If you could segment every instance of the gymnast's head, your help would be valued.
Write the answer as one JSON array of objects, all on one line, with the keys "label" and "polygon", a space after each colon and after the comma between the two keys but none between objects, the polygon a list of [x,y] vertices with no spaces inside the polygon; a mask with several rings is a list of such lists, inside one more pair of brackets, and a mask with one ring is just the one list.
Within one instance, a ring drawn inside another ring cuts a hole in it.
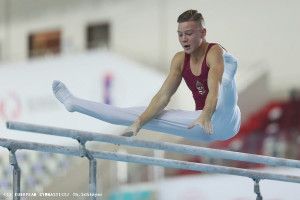
[{"label": "gymnast's head", "polygon": [[204,23],[204,19],[201,13],[200,13],[196,10],[188,10],[179,15],[179,16],[177,20],[178,24],[178,31],[177,29],[179,41],[185,52],[189,54],[196,50],[205,40],[206,32],[206,31]]}]

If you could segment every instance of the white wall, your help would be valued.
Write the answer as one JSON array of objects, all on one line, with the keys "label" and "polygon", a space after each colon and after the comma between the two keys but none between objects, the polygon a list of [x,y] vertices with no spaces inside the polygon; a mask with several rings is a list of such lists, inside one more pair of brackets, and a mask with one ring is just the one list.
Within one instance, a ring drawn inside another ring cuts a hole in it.
[{"label": "white wall", "polygon": [[[300,31],[300,14],[298,10],[300,3],[296,0],[283,1],[279,0],[267,0],[263,1],[255,0],[250,1],[230,0],[225,1],[219,0],[192,0],[188,1],[172,0],[155,0],[151,1],[143,0],[112,1],[82,0],[71,1],[67,0],[57,1],[42,1],[38,4],[34,0],[13,1],[11,34],[9,43],[10,44],[8,60],[19,59],[26,59],[27,51],[27,37],[29,32],[60,27],[63,32],[64,45],[69,46],[69,51],[82,51],[85,47],[85,32],[86,24],[90,22],[110,21],[112,26],[112,49],[129,57],[150,65],[159,67],[168,70],[170,60],[176,51],[182,50],[177,41],[176,30],[177,26],[176,19],[179,14],[186,9],[193,8],[202,12],[205,18],[208,31],[208,40],[220,43],[239,58],[240,67],[245,68],[260,60],[264,60],[269,65],[271,86],[273,92],[279,92],[291,87],[300,86],[298,79],[300,72],[297,60],[297,54],[300,50],[300,41],[298,35]],[[1,29],[0,34],[0,43],[4,43],[1,39]],[[40,11],[35,11],[37,7]]]},{"label": "white wall", "polygon": [[1,62],[4,56],[3,53],[4,44],[6,32],[5,22],[6,20],[4,9],[5,7],[5,3],[4,1],[0,1],[0,62]]},{"label": "white wall", "polygon": [[[89,23],[100,22],[110,22],[112,31],[111,42],[113,50],[145,63],[155,65],[159,65],[158,59],[161,46],[159,42],[159,31],[153,31],[153,28],[156,27],[159,21],[159,15],[158,11],[159,5],[158,0],[154,1],[136,1],[132,0],[131,3],[125,2],[96,1],[92,4],[80,1],[75,1],[71,9],[64,10],[60,9],[46,12],[42,15],[40,12],[31,14],[30,17],[26,17],[26,11],[34,10],[35,6],[22,8],[15,6],[13,13],[18,13],[18,11],[24,9],[21,13],[12,16],[11,38],[10,45],[14,47],[10,51],[8,59],[11,60],[17,59],[18,60],[26,59],[27,55],[27,38],[29,33],[54,29],[61,29],[63,33],[63,43],[67,51],[83,51],[86,45],[85,38],[85,34],[86,28]],[[137,9],[137,6],[145,7],[148,9]],[[61,3],[57,3],[58,8]],[[29,18],[28,22],[24,19]],[[41,8],[41,6],[36,7]]]}]

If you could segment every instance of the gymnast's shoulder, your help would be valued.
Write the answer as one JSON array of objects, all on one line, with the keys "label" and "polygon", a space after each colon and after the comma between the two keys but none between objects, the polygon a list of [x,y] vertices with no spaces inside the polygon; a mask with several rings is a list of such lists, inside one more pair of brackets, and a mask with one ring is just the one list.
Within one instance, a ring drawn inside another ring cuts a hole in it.
[{"label": "gymnast's shoulder", "polygon": [[181,52],[178,52],[173,56],[171,64],[171,69],[177,69],[181,71],[184,63],[185,55],[184,51],[179,51]]}]

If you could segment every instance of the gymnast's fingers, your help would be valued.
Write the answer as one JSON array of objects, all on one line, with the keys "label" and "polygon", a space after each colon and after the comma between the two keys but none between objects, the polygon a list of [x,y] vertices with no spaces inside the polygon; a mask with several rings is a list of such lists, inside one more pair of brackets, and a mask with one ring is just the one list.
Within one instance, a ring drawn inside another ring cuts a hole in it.
[{"label": "gymnast's fingers", "polygon": [[197,121],[195,121],[191,123],[188,127],[188,129],[190,129],[194,127],[197,123]]},{"label": "gymnast's fingers", "polygon": [[212,125],[210,122],[208,125],[209,130],[209,134],[213,134],[213,130]]},{"label": "gymnast's fingers", "polygon": [[206,122],[203,127],[204,127],[204,132],[208,134],[212,134],[212,127],[210,122]]},{"label": "gymnast's fingers", "polygon": [[132,127],[131,129],[130,127],[126,129],[121,135],[122,136],[129,137],[133,137],[131,136],[135,135],[133,129],[132,131]]}]

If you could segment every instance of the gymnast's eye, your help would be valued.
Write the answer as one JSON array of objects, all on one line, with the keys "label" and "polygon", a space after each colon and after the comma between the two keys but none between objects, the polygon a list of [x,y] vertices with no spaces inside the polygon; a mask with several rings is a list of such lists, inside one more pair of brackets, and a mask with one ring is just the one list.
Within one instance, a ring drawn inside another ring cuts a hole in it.
[{"label": "gymnast's eye", "polygon": [[184,33],[189,36],[190,36],[194,33],[192,32],[189,31],[189,32]]}]

